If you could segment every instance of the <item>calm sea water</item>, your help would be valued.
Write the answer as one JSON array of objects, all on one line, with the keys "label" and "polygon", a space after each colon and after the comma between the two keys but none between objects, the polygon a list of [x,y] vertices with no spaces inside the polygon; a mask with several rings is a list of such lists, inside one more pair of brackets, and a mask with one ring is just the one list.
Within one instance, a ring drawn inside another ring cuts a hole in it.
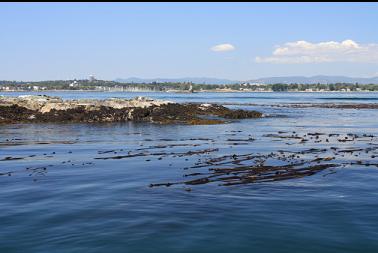
[{"label": "calm sea water", "polygon": [[[369,134],[378,135],[378,110],[370,110],[305,108],[300,109],[241,105],[237,108],[261,110],[269,117],[258,119],[250,119],[228,124],[207,126],[159,125],[136,123],[112,124],[24,124],[0,126],[0,159],[7,157],[16,157],[25,159],[0,161],[0,202],[0,252],[166,252],[378,252],[378,167],[346,167],[326,176],[324,172],[305,178],[269,183],[263,183],[228,187],[209,184],[194,186],[189,193],[182,185],[167,187],[150,188],[148,184],[182,180],[186,168],[198,160],[198,156],[183,157],[167,156],[160,160],[156,156],[114,160],[97,160],[101,152],[120,153],[158,145],[177,144],[199,144],[195,147],[179,146],[163,148],[168,152],[181,152],[210,148],[219,148],[218,153],[202,155],[208,157],[231,154],[264,153],[285,149],[297,149],[295,145],[289,146],[283,141],[273,141],[263,136],[279,131]],[[60,96],[65,99],[145,96],[181,102],[208,102],[245,104],[320,103],[377,103],[378,93],[200,93],[196,94],[150,93],[54,92],[40,94]],[[246,138],[251,136],[257,140],[248,145],[230,146],[226,139],[232,138]],[[350,143],[329,143],[349,148]],[[0,93],[0,95],[19,95],[22,93]]]}]

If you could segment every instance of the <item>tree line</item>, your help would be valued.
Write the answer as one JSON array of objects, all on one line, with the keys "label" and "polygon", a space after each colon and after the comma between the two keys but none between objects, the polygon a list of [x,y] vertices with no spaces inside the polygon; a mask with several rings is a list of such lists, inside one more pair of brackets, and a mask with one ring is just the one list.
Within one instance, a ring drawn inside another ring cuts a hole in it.
[{"label": "tree line", "polygon": [[234,84],[196,84],[189,82],[168,82],[160,83],[156,82],[150,83],[121,83],[113,81],[101,80],[89,81],[91,80],[53,80],[51,81],[39,81],[35,82],[13,81],[0,81],[0,88],[9,87],[10,89],[25,90],[32,90],[36,87],[42,88],[46,90],[96,90],[103,88],[111,89],[134,90],[163,91],[175,90],[180,91],[187,91],[191,89],[194,91],[202,91],[207,90],[211,91],[220,90],[247,91],[273,91],[277,92],[300,91],[378,91],[378,84],[339,83],[323,84],[319,83],[315,84],[305,84],[295,83],[287,84],[281,83],[260,85],[262,84],[242,84],[238,83]]}]

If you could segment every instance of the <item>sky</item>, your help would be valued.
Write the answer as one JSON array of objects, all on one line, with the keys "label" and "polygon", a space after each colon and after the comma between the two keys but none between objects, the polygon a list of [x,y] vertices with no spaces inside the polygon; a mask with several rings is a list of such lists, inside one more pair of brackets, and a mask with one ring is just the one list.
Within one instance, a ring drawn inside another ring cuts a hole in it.
[{"label": "sky", "polygon": [[320,75],[342,75],[354,77],[367,77],[378,76],[378,3],[0,3],[0,80],[24,80],[22,81],[81,79],[93,75],[99,79],[109,80],[132,77],[151,78],[210,77],[237,80],[248,80],[263,77],[301,75],[305,76]]}]

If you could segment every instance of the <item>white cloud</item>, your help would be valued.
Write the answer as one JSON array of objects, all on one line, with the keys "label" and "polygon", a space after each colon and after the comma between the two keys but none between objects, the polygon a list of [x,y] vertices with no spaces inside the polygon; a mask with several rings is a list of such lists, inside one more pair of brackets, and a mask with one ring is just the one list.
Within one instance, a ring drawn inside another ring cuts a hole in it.
[{"label": "white cloud", "polygon": [[330,41],[317,43],[313,43],[305,41],[288,42],[281,46],[277,46],[275,50],[273,51],[271,56],[265,57],[256,57],[255,61],[259,63],[312,63],[335,62],[355,62],[374,63],[378,63],[378,44],[359,44],[352,40],[345,40],[341,42]]},{"label": "white cloud", "polygon": [[235,50],[235,47],[231,44],[225,43],[227,44],[222,44],[216,45],[212,47],[211,48],[212,51],[217,52],[222,52],[231,51]]}]

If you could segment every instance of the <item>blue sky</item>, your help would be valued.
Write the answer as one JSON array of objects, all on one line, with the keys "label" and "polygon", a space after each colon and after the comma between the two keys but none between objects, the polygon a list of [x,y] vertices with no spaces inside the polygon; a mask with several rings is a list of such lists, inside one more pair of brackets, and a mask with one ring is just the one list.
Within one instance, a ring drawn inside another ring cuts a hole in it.
[{"label": "blue sky", "polygon": [[0,80],[36,80],[85,78],[92,74],[101,79],[110,79],[132,77],[154,78],[159,77],[213,77],[243,80],[269,76],[308,75],[343,75],[361,77],[378,75],[378,3],[79,3],[0,3]]}]

